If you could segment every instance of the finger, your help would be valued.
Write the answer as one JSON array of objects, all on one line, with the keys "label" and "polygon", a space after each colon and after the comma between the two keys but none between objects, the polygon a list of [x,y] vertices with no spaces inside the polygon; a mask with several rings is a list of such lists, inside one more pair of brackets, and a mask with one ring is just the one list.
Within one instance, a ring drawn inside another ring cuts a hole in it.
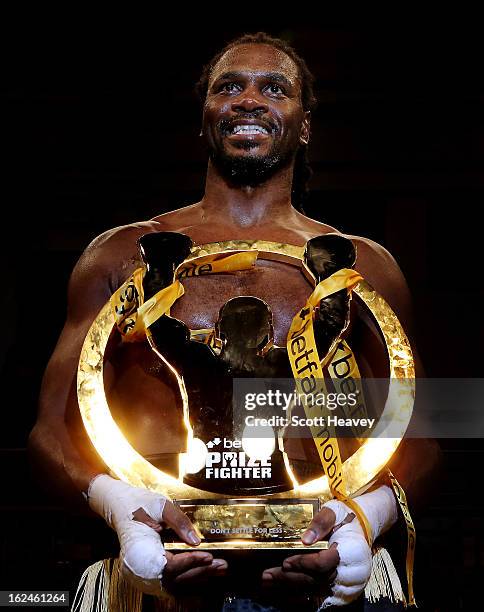
[{"label": "finger", "polygon": [[262,581],[264,586],[277,586],[279,587],[283,585],[295,587],[296,586],[306,587],[315,585],[315,580],[310,576],[305,573],[285,571],[280,567],[276,567],[265,570],[262,575]]},{"label": "finger", "polygon": [[177,585],[190,582],[191,583],[201,583],[214,576],[221,576],[225,575],[228,566],[225,560],[219,559],[214,559],[211,564],[204,567],[193,568],[177,576],[174,581]]},{"label": "finger", "polygon": [[168,560],[164,572],[164,576],[173,578],[195,567],[210,565],[213,561],[213,557],[210,553],[201,551],[199,552],[194,551],[194,552],[175,554]]},{"label": "finger", "polygon": [[314,516],[307,530],[302,534],[302,540],[304,544],[309,545],[321,540],[331,531],[335,523],[336,516],[333,510],[324,506],[321,511]]},{"label": "finger", "polygon": [[167,500],[163,509],[162,520],[179,535],[182,540],[186,543],[193,546],[199,545],[201,541],[187,515],[171,502]]},{"label": "finger", "polygon": [[318,552],[320,553],[295,555],[284,560],[283,565],[283,569],[287,571],[291,571],[308,572],[316,574],[328,573],[336,568],[339,563],[339,555],[337,549],[337,545],[333,544],[328,550]]}]

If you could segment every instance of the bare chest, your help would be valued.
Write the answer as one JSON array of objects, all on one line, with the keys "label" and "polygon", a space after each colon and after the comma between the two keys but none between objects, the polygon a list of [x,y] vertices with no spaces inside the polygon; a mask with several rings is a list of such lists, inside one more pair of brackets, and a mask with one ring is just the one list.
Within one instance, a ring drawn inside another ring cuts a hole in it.
[{"label": "bare chest", "polygon": [[[266,302],[272,311],[275,343],[284,347],[289,328],[294,315],[303,307],[312,290],[311,286],[297,267],[282,263],[257,260],[255,269],[232,273],[208,275],[184,280],[185,293],[172,308],[171,315],[183,321],[192,329],[213,327],[218,317],[219,311],[226,302],[235,296],[254,296]],[[241,326],[245,325],[242,319]]]}]

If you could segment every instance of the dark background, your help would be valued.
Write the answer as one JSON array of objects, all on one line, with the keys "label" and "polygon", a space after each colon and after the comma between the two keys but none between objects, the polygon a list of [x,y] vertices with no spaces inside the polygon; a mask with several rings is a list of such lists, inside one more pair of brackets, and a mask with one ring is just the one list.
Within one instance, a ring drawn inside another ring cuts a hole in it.
[{"label": "dark background", "polygon": [[[120,30],[113,24],[95,28],[70,18],[61,27],[49,22],[17,28],[3,41],[4,77],[2,81],[2,140],[4,148],[2,214],[3,287],[2,300],[0,464],[3,484],[0,501],[0,588],[74,588],[82,569],[115,545],[115,535],[101,522],[67,514],[31,480],[25,448],[27,436],[34,423],[41,376],[64,321],[66,282],[79,254],[96,235],[114,226],[141,220],[197,201],[202,196],[206,159],[199,137],[201,109],[192,90],[203,64],[236,34],[262,29],[291,41],[315,75],[319,107],[314,115],[310,153],[314,174],[307,213],[348,233],[367,236],[383,244],[395,256],[405,274],[414,297],[418,346],[429,377],[483,377],[481,347],[483,342],[481,268],[482,236],[479,218],[484,193],[483,38],[470,17],[463,23],[420,25],[389,20],[384,28],[328,20],[278,26],[271,20],[248,23],[232,18],[238,27],[190,26],[178,21],[151,24],[149,31],[134,25]],[[444,440],[446,475],[442,490],[418,522],[417,595],[424,610],[471,610],[484,573],[483,508],[476,495],[483,446],[480,440]]]}]

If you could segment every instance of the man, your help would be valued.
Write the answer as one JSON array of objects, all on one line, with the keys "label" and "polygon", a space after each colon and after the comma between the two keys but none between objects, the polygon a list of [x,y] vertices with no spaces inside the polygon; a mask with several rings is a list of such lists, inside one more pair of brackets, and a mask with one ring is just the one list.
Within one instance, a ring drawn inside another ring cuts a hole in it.
[{"label": "man", "polygon": [[[139,264],[136,240],[145,233],[165,231],[184,232],[196,244],[233,239],[260,239],[302,245],[312,237],[337,230],[301,215],[292,204],[302,196],[308,174],[306,152],[310,137],[311,111],[315,105],[311,76],[303,60],[282,41],[260,34],[242,37],[227,46],[205,69],[198,87],[204,100],[202,134],[210,151],[204,196],[200,202],[147,221],[111,229],[92,241],[75,267],[69,284],[68,317],[43,379],[38,420],[29,440],[32,453],[57,487],[79,499],[79,491],[88,494],[90,506],[115,528],[120,538],[124,573],[146,592],[152,592],[162,570],[164,589],[175,593],[208,581],[214,591],[228,564],[205,553],[195,551],[176,555],[164,554],[158,536],[162,522],[172,527],[186,543],[195,546],[200,542],[187,517],[168,501],[110,478],[87,438],[79,416],[75,390],[75,379],[82,341],[99,310]],[[213,328],[221,304],[238,295],[255,295],[269,304],[274,316],[274,341],[284,347],[292,318],[308,297],[308,284],[297,270],[280,263],[263,261],[252,274],[206,276],[185,281],[186,296],[174,304],[170,314],[193,328]],[[370,573],[371,555],[356,519],[333,534],[329,550],[286,559],[282,567],[267,568],[261,577],[262,585],[277,592],[297,593],[304,589],[332,588],[333,596],[326,602],[342,606],[360,597]],[[391,305],[409,335],[412,330],[410,295],[404,278],[392,256],[379,245],[367,239],[351,236],[358,253],[356,268]],[[438,461],[438,449],[432,441],[413,441],[403,445],[391,467],[407,492],[411,507],[423,499]],[[155,418],[153,406],[163,389],[163,382],[150,376],[129,351],[112,366],[112,385],[116,396],[117,372],[123,371],[124,391],[135,393],[138,409]],[[341,502],[330,502],[315,518],[302,540],[307,544],[325,538],[348,514]],[[152,423],[144,429],[142,423],[130,439],[141,454],[150,455],[150,431],[166,432],[160,443],[163,453],[180,451],[175,423],[153,428]],[[380,523],[378,532],[389,528],[396,520],[396,504],[384,486],[361,502],[370,516],[376,503]],[[152,556],[148,559],[135,545],[148,539]],[[346,559],[348,542],[353,561]],[[141,508],[134,521],[130,515]]]}]

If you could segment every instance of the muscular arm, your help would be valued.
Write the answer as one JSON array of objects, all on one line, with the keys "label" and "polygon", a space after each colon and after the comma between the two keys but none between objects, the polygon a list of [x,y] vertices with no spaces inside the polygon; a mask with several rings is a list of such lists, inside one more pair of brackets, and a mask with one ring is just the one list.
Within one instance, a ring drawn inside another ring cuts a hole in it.
[{"label": "muscular arm", "polygon": [[[389,252],[379,245],[369,240],[359,240],[358,245],[358,258],[356,267],[368,281],[384,298],[396,313],[406,332],[411,344],[415,362],[415,378],[426,376],[414,339],[414,324],[411,294],[403,274],[395,260]],[[405,490],[412,512],[416,514],[424,507],[436,490],[441,475],[442,453],[436,440],[430,439],[411,438],[403,441],[388,466]],[[423,418],[418,409],[418,393],[415,408],[412,418],[412,423]]]},{"label": "muscular arm", "polygon": [[29,436],[29,449],[34,469],[44,485],[63,500],[75,504],[83,502],[80,491],[86,491],[92,476],[106,471],[106,467],[95,452],[86,435],[79,414],[76,395],[76,382],[77,366],[84,337],[92,322],[111,294],[110,281],[110,268],[108,264],[109,238],[105,236],[97,239],[87,248],[74,269],[69,283],[67,319],[43,378],[41,390],[37,423]]},{"label": "muscular arm", "polygon": [[[41,392],[38,420],[29,438],[29,448],[33,461],[45,484],[49,484],[64,500],[88,509],[79,491],[86,491],[92,478],[96,475],[107,471],[106,467],[93,449],[80,419],[76,391],[76,377],[78,360],[85,336],[93,320],[122,279],[126,278],[138,263],[133,255],[139,235],[150,230],[146,223],[111,231],[98,238],[85,252],[74,269],[69,285],[67,320],[44,376]],[[172,528],[184,543],[194,546],[201,543],[188,517],[175,505],[160,494],[131,486],[107,475],[94,480],[89,505],[116,531],[120,544],[121,574],[137,588],[144,592],[161,595],[160,577],[164,576],[163,588],[173,591],[221,577],[228,567],[223,559],[215,559],[207,552],[192,551],[175,555],[165,552],[158,534],[162,530],[161,522]]]}]

